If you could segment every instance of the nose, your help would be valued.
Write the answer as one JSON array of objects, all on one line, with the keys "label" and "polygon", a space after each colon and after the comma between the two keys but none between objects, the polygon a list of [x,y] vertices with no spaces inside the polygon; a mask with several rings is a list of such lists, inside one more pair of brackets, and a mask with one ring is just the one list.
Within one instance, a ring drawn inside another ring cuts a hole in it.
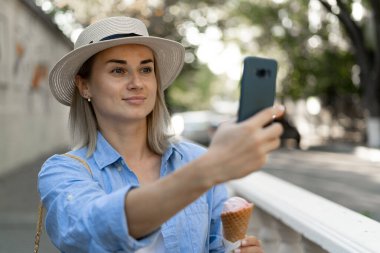
[{"label": "nose", "polygon": [[127,79],[127,89],[130,90],[138,90],[143,88],[143,84],[141,79],[140,79],[139,75],[135,73],[132,73],[126,77]]}]

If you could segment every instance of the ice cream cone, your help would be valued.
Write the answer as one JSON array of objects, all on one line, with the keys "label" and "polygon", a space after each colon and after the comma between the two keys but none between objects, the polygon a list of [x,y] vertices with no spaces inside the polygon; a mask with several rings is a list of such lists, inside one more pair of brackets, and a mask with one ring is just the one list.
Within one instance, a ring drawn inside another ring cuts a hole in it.
[{"label": "ice cream cone", "polygon": [[254,206],[251,202],[248,206],[235,211],[231,211],[223,212],[221,216],[223,227],[224,238],[229,241],[231,242],[235,242],[244,238],[247,232],[249,222]]}]

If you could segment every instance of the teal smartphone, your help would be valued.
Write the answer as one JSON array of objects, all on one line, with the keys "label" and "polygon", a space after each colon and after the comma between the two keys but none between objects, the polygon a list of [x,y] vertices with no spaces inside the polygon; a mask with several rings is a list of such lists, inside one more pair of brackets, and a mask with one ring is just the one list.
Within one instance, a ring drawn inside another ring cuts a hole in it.
[{"label": "teal smartphone", "polygon": [[277,61],[273,59],[254,57],[246,57],[244,60],[243,72],[241,82],[241,90],[238,114],[238,122],[243,121],[252,116],[261,110],[268,107],[273,106],[275,98],[276,88],[277,65]]}]

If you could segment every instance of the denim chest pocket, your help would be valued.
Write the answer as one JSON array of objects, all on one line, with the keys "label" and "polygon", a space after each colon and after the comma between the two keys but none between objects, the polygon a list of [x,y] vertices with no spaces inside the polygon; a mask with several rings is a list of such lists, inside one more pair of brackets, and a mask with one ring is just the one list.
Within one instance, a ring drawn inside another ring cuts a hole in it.
[{"label": "denim chest pocket", "polygon": [[194,253],[203,252],[208,252],[209,224],[209,208],[207,202],[203,201],[203,199],[199,199],[193,203],[185,208],[184,211],[187,227],[192,244],[192,249]]}]

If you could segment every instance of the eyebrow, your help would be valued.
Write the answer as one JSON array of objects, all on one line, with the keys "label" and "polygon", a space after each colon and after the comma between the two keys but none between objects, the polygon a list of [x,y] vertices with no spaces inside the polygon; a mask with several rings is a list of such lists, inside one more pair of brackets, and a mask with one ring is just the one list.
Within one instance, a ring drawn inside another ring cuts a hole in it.
[{"label": "eyebrow", "polygon": [[153,60],[151,59],[147,59],[140,62],[140,64],[154,63],[153,62]]},{"label": "eyebrow", "polygon": [[[115,63],[127,65],[127,61],[123,60],[115,59],[111,59],[107,61],[106,64],[111,63]],[[147,60],[143,60],[139,63],[142,64],[153,63],[153,60],[151,59],[145,59]]]},{"label": "eyebrow", "polygon": [[122,64],[126,65],[127,63],[127,61],[123,60],[113,59],[111,59],[107,61],[106,64],[111,63],[115,63]]}]

